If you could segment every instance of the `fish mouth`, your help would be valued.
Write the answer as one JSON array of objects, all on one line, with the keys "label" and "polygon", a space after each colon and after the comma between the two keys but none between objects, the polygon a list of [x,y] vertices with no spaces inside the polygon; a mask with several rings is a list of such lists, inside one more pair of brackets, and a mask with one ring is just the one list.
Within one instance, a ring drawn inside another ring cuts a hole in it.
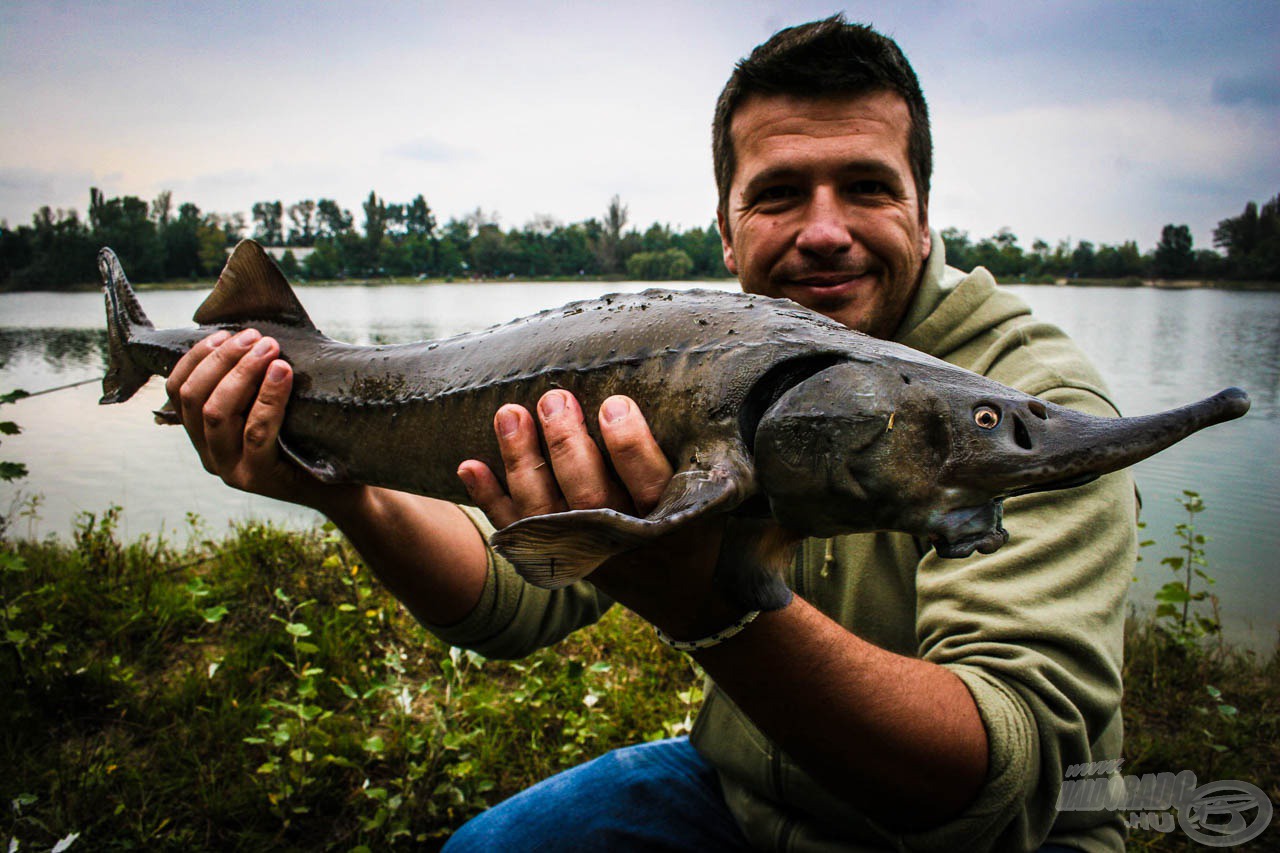
[{"label": "fish mouth", "polygon": [[993,553],[1008,542],[1009,534],[1004,528],[1000,527],[995,529],[950,540],[945,539],[937,534],[931,534],[929,540],[936,553],[942,558],[966,558],[976,551],[985,554]]},{"label": "fish mouth", "polygon": [[1002,503],[998,501],[981,505],[954,509],[946,512],[928,535],[929,542],[941,558],[967,558],[976,551],[985,554],[993,553],[1008,542],[1010,534],[1002,527],[1003,513]]},{"label": "fish mouth", "polygon": [[1101,475],[1096,473],[1086,473],[1066,477],[1040,484],[1027,486],[1008,493],[1005,497],[1014,497],[1027,494],[1068,489],[1084,485],[1096,480]]}]

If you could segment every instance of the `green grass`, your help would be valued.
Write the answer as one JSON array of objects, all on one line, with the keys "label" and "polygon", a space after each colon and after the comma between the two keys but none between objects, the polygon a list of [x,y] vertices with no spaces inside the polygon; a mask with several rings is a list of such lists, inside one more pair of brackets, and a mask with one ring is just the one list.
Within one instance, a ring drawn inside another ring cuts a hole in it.
[{"label": "green grass", "polygon": [[[521,662],[495,662],[444,645],[417,626],[379,586],[344,541],[329,531],[294,532],[248,523],[213,541],[194,522],[187,542],[150,538],[121,543],[115,509],[81,520],[71,542],[0,540],[0,750],[3,845],[17,839],[21,850],[46,849],[75,832],[74,850],[432,849],[472,814],[546,776],[618,746],[685,732],[701,698],[700,679],[685,658],[658,645],[649,626],[616,607],[600,624]],[[1280,802],[1280,663],[1223,648],[1187,648],[1147,621],[1131,626],[1126,677],[1127,774],[1193,768],[1203,782],[1231,778],[1252,781]],[[1156,832],[1133,837],[1136,849],[1177,843]]]}]

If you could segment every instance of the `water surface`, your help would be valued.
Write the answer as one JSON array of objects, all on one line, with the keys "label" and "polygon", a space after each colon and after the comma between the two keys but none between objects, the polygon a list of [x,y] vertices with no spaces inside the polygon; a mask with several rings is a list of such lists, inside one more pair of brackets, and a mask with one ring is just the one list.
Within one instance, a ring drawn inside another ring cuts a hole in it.
[{"label": "water surface", "polygon": [[[1280,441],[1280,294],[1139,289],[1014,286],[1039,315],[1063,327],[1094,358],[1125,414],[1140,414],[1178,406],[1233,384],[1247,389],[1254,402],[1249,415],[1197,435],[1135,468],[1152,546],[1146,550],[1131,599],[1146,606],[1159,586],[1174,576],[1158,560],[1175,552],[1174,524],[1185,518],[1176,500],[1184,489],[1198,489],[1209,508],[1195,522],[1209,537],[1208,558],[1231,639],[1265,650],[1275,642],[1280,589],[1271,579],[1280,545],[1280,481],[1276,457]],[[32,472],[21,488],[44,496],[34,534],[67,534],[78,512],[99,512],[111,502],[123,506],[126,535],[183,530],[188,513],[197,513],[215,533],[231,520],[257,515],[289,524],[309,524],[317,519],[310,511],[230,490],[204,472],[180,429],[155,427],[148,412],[164,403],[161,383],[156,379],[125,405],[98,407],[99,388],[92,384],[29,399],[0,410],[0,419],[18,421],[25,433],[4,440],[0,458],[25,462]],[[334,338],[359,343],[398,343],[451,335],[613,290],[637,291],[648,284],[510,283],[370,287],[299,287],[300,298],[319,328]],[[102,300],[98,294],[0,294],[0,390],[18,387],[33,391],[102,376],[105,347]],[[145,291],[140,298],[151,319],[160,327],[186,325],[203,295],[200,291]],[[0,498],[6,505],[14,490],[4,486]]]}]

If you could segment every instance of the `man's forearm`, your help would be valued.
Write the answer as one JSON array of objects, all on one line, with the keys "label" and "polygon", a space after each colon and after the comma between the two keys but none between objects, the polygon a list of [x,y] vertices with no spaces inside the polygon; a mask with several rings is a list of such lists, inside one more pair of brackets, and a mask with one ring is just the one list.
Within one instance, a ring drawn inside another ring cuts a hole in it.
[{"label": "man's forearm", "polygon": [[927,828],[958,815],[976,796],[987,775],[987,734],[970,693],[958,677],[941,666],[888,652],[861,640],[798,597],[784,609],[761,615],[748,629],[722,645],[696,653],[696,660],[757,726],[814,777],[857,806],[892,823]]},{"label": "man's forearm", "polygon": [[459,622],[476,606],[484,587],[488,555],[482,537],[459,507],[444,501],[373,487],[353,487],[350,492],[316,506],[340,528],[384,585],[422,622],[429,625],[444,626]]}]

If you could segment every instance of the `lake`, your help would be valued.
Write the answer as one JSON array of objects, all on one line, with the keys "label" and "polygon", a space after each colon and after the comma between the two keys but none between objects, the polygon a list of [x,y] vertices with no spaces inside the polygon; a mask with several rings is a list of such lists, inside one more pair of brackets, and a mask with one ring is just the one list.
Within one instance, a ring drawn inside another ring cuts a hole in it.
[{"label": "lake", "polygon": [[[1186,517],[1177,501],[1183,489],[1199,490],[1208,509],[1194,520],[1209,539],[1207,555],[1229,640],[1265,651],[1273,647],[1280,624],[1280,586],[1272,581],[1280,548],[1280,407],[1280,294],[1192,290],[1012,286],[1040,315],[1064,328],[1095,359],[1125,414],[1141,414],[1177,406],[1235,384],[1248,390],[1254,406],[1246,417],[1195,436],[1134,468],[1144,504],[1145,535],[1158,543],[1144,550],[1131,600],[1149,607],[1154,592],[1173,575],[1159,560],[1175,553],[1174,525]],[[199,516],[208,532],[216,533],[232,520],[258,516],[297,526],[318,520],[311,512],[230,490],[204,472],[180,429],[155,427],[149,412],[163,404],[162,382],[155,380],[126,405],[98,407],[99,387],[93,383],[28,399],[0,409],[0,420],[16,420],[25,432],[4,439],[0,458],[27,463],[31,473],[19,486],[25,493],[42,495],[38,519],[17,519],[13,532],[22,535],[68,534],[78,512],[99,512],[113,502],[125,508],[121,524],[125,536],[160,533],[185,538],[188,512]],[[359,343],[398,343],[455,334],[608,291],[638,291],[651,284],[540,283],[505,282],[366,287],[299,287],[300,298],[318,327],[334,338]],[[33,392],[103,375],[105,342],[102,297],[98,294],[0,293],[0,391],[18,388]],[[187,325],[204,291],[162,290],[141,293],[141,303],[158,327]],[[17,489],[11,484],[0,487],[0,507],[7,507]],[[710,286],[733,289],[728,281]]]}]

